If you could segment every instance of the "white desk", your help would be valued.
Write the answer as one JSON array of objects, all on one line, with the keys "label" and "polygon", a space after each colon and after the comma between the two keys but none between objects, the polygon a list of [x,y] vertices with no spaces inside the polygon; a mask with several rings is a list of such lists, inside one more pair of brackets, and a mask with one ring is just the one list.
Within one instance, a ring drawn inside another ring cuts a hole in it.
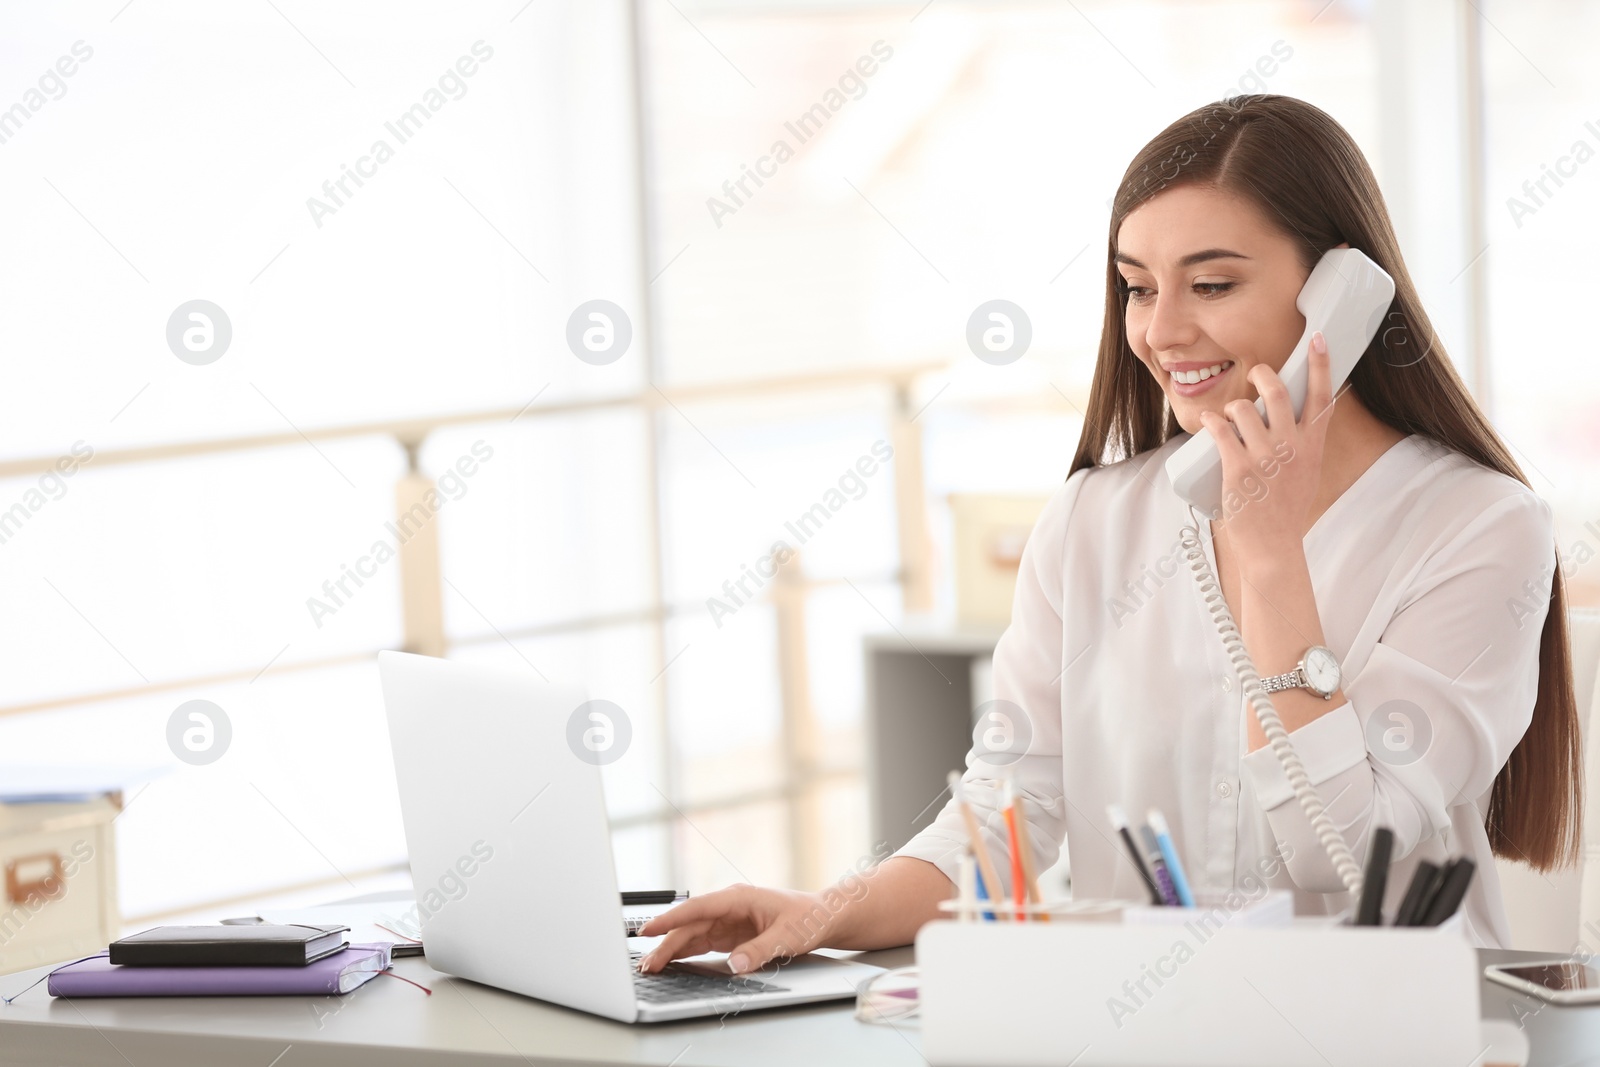
[{"label": "white desk", "polygon": [[[240,1063],[258,1067],[476,1065],[652,1065],[682,1067],[745,1067],[752,1064],[834,1065],[859,1064],[925,1067],[914,1028],[903,1034],[886,1027],[855,1022],[847,1004],[752,1012],[729,1018],[628,1026],[440,974],[420,958],[395,960],[394,972],[433,988],[432,997],[403,982],[381,976],[343,997],[167,998],[65,1001],[47,996],[42,985],[0,1012],[0,1064],[78,1065],[102,1067],[214,1067]],[[49,970],[45,968],[0,978],[0,989],[9,995]],[[890,966],[910,962],[909,949],[881,954]]]},{"label": "white desk", "polygon": [[[0,1011],[0,1065],[72,1065],[76,1067],[208,1067],[237,1064],[258,1067],[476,1065],[655,1065],[659,1067],[746,1067],[750,1065],[925,1067],[915,1020],[896,1028],[855,1022],[850,1003],[760,1011],[729,1018],[640,1026],[615,1023],[443,975],[419,958],[396,960],[395,972],[434,989],[432,996],[393,978],[379,977],[344,997],[82,999],[71,1002],[49,997],[42,985]],[[1484,982],[1484,1016],[1514,1019],[1520,1006],[1533,1050],[1532,1067],[1600,1065],[1600,1008],[1558,1008]],[[0,992],[10,995],[48,972],[48,967],[0,978]],[[883,967],[910,963],[910,948],[865,955]],[[1484,962],[1537,958],[1531,953],[1483,952]]]}]

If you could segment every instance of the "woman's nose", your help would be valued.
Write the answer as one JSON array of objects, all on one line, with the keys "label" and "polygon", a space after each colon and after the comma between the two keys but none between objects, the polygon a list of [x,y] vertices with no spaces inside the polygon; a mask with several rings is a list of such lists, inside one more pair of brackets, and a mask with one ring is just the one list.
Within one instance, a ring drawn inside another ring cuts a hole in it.
[{"label": "woman's nose", "polygon": [[1181,297],[1175,298],[1159,292],[1153,302],[1153,308],[1146,323],[1145,340],[1150,349],[1157,352],[1192,345],[1199,333],[1194,319]]}]

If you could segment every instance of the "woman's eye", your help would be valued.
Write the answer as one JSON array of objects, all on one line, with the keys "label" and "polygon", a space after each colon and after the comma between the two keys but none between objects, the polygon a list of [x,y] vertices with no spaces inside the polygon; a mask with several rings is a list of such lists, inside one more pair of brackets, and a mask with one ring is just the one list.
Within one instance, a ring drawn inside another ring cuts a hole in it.
[{"label": "woman's eye", "polygon": [[[1155,297],[1154,291],[1147,287],[1124,285],[1118,287],[1131,305],[1146,305]],[[1237,284],[1233,282],[1219,282],[1215,283],[1197,282],[1192,285],[1193,290],[1207,298],[1218,296],[1231,290]]]}]

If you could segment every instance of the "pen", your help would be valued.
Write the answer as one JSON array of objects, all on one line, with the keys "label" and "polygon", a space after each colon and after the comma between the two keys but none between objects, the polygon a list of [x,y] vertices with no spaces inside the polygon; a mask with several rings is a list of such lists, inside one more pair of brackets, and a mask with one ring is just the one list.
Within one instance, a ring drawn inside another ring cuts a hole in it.
[{"label": "pen", "polygon": [[1143,843],[1147,859],[1163,905],[1176,907],[1179,903],[1179,899],[1165,862],[1162,856],[1156,836],[1148,825],[1141,825],[1138,829],[1139,839]]},{"label": "pen", "polygon": [[1149,824],[1154,834],[1161,855],[1168,869],[1168,873],[1179,904],[1186,907],[1193,907],[1195,903],[1164,817],[1158,809],[1151,808],[1148,813]]},{"label": "pen", "polygon": [[1458,857],[1448,869],[1440,887],[1425,916],[1418,921],[1418,925],[1437,926],[1451,917],[1458,908],[1467,891],[1475,871],[1475,862],[1465,857]]},{"label": "pen", "polygon": [[621,896],[621,903],[625,906],[670,904],[681,902],[688,899],[689,895],[688,891],[662,890],[651,890],[649,891],[622,891]]},{"label": "pen", "polygon": [[1149,870],[1139,849],[1134,840],[1129,828],[1125,813],[1119,804],[1107,804],[1107,813],[1110,824],[1120,837],[1126,850],[1131,857],[1133,864],[1148,892],[1154,905],[1164,904],[1161,893]]},{"label": "pen", "polygon": [[1457,862],[1454,858],[1446,860],[1433,874],[1417,907],[1410,919],[1409,925],[1416,926],[1425,925],[1425,921]]},{"label": "pen", "polygon": [[[979,902],[987,902],[990,898],[981,874],[975,869],[974,874],[976,897]],[[995,912],[991,909],[985,909],[978,915],[982,920],[990,922],[995,921]]]},{"label": "pen", "polygon": [[977,920],[977,872],[974,858],[970,852],[963,851],[958,858],[957,869],[958,903],[957,919],[962,922],[972,922]]},{"label": "pen", "polygon": [[1381,925],[1382,919],[1381,911],[1393,846],[1394,836],[1391,830],[1386,827],[1378,827],[1373,830],[1358,903],[1355,925],[1372,926]]},{"label": "pen", "polygon": [[1428,861],[1421,861],[1417,865],[1395,917],[1393,926],[1407,926],[1414,925],[1417,916],[1433,892],[1434,882],[1441,872],[1441,867]]},{"label": "pen", "polygon": [[1000,899],[1002,895],[1001,883],[983,839],[977,820],[970,807],[966,802],[960,772],[951,771],[947,779],[952,798],[961,814],[969,836],[969,845],[975,856],[980,877],[980,892],[987,890],[988,899]]}]

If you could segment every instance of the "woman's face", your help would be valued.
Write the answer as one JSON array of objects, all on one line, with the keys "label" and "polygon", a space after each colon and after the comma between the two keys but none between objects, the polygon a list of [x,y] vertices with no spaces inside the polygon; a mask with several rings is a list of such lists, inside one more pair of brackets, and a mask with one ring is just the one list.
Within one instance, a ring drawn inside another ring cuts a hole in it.
[{"label": "woman's face", "polygon": [[1182,185],[1156,195],[1125,218],[1118,233],[1116,263],[1129,292],[1124,316],[1129,345],[1162,387],[1181,427],[1190,434],[1202,432],[1201,411],[1219,412],[1233,399],[1255,400],[1258,394],[1246,376],[1257,363],[1280,369],[1305,328],[1305,320],[1294,303],[1308,275],[1291,240],[1269,222],[1253,204],[1209,187]]}]

